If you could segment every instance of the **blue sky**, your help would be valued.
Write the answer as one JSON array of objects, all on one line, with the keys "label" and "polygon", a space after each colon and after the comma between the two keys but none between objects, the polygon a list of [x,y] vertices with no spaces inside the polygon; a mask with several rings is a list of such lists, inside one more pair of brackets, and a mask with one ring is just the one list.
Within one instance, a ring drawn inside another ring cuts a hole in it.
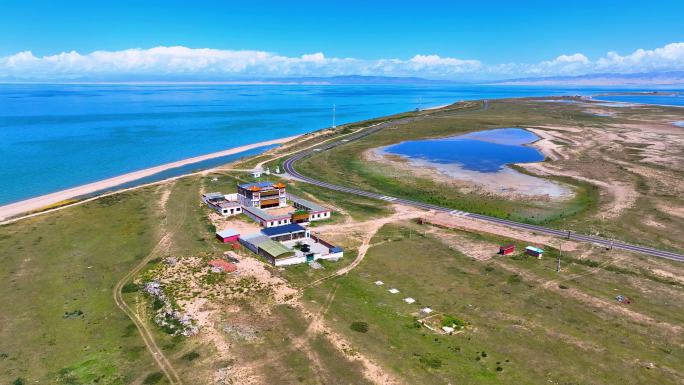
[{"label": "blue sky", "polygon": [[[85,56],[94,51],[118,52],[136,48],[170,47],[203,48],[232,52],[263,52],[286,58],[300,58],[304,55],[322,54],[324,59],[353,59],[362,61],[363,65],[348,62],[315,66],[299,63],[284,70],[286,75],[316,75],[345,74],[350,71],[391,75],[420,75],[425,65],[437,64],[425,77],[461,78],[569,74],[613,70],[620,72],[677,70],[684,59],[677,56],[674,64],[625,67],[593,64],[613,51],[623,58],[640,49],[651,51],[684,41],[684,1],[489,1],[485,2],[397,1],[356,1],[298,2],[296,6],[283,1],[106,1],[28,1],[4,0],[0,5],[0,76],[23,76],[18,66],[33,66],[22,73],[52,77],[45,64],[39,69],[36,61],[14,60],[12,70],[7,70],[9,57],[28,50],[36,59],[73,51]],[[226,60],[236,60],[224,57],[213,69],[225,75],[272,76],[279,73],[272,63],[245,71],[219,71]],[[558,68],[552,61],[560,57],[562,63],[572,62],[572,68]],[[679,45],[662,54],[667,58],[680,53]],[[395,63],[390,71],[386,61],[396,59],[407,63]],[[417,55],[431,59],[420,59],[418,64],[409,61]],[[440,62],[437,58],[459,60],[455,62]],[[81,72],[90,67],[82,66],[72,70]],[[140,72],[139,68],[126,67],[129,71]],[[169,67],[157,67],[168,74]],[[552,64],[535,68],[546,61]]]}]

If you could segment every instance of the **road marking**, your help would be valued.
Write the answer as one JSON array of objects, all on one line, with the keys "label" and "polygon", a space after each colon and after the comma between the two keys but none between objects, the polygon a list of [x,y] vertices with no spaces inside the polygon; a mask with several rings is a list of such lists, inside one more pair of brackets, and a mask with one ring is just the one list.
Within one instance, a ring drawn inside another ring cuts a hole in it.
[{"label": "road marking", "polygon": [[469,214],[470,213],[458,210],[454,210],[448,213],[451,215],[458,216],[468,216]]},{"label": "road marking", "polygon": [[387,196],[383,196],[381,197],[380,198],[380,199],[391,202],[396,200],[398,198]]}]

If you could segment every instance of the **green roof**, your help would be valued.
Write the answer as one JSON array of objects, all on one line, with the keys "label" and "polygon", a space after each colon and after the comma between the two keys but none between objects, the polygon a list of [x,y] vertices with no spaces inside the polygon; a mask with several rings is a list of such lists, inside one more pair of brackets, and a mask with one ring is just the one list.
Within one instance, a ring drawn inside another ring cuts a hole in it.
[{"label": "green roof", "polygon": [[277,259],[283,258],[290,257],[294,255],[294,251],[291,250],[285,246],[278,242],[272,240],[268,240],[258,244],[259,249],[263,250],[270,255]]}]

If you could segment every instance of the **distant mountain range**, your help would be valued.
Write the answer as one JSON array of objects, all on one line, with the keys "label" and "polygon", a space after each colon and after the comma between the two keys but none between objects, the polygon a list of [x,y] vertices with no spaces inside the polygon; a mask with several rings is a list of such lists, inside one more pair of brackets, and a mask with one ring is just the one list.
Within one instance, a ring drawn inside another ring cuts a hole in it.
[{"label": "distant mountain range", "polygon": [[434,80],[416,77],[401,77],[379,76],[349,75],[344,76],[320,77],[303,77],[277,78],[263,79],[269,81],[282,83],[321,84],[339,84],[344,85],[361,84],[417,84],[461,84],[465,83],[446,80]]},{"label": "distant mountain range", "polygon": [[[428,79],[417,77],[402,77],[380,76],[351,75],[322,77],[278,77],[232,78],[218,79],[209,75],[202,77],[195,76],[190,78],[179,75],[151,76],[150,75],[87,77],[56,81],[49,81],[53,83],[120,83],[153,84],[176,83],[217,84],[282,84],[337,85],[427,85],[447,84],[454,85],[544,85],[579,86],[684,86],[684,71],[667,72],[623,74],[615,73],[606,73],[570,76],[529,77],[500,80],[475,80],[461,81]],[[39,79],[32,80],[11,78],[0,78],[0,82],[11,83],[45,83]]]},{"label": "distant mountain range", "polygon": [[626,74],[610,73],[593,74],[574,76],[534,77],[513,79],[490,82],[487,84],[512,85],[556,85],[579,86],[654,86],[677,85],[684,85],[684,71],[673,71],[671,72],[643,73]]},{"label": "distant mountain range", "polygon": [[280,78],[260,79],[264,82],[307,84],[413,84],[417,85],[436,84],[471,84],[512,85],[553,85],[576,86],[651,86],[684,85],[684,71],[674,71],[672,72],[623,74],[615,73],[607,73],[570,76],[537,77],[521,78],[493,81],[464,81],[436,80],[414,77],[363,76],[359,75],[326,77],[302,77]]}]

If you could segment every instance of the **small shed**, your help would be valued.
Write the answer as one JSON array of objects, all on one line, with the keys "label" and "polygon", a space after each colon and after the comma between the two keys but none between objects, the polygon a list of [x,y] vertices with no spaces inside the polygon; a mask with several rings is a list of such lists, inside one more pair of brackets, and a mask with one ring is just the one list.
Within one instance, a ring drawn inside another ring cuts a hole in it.
[{"label": "small shed", "polygon": [[236,271],[238,267],[234,264],[222,259],[215,259],[211,261],[210,260],[209,264],[212,268],[212,270],[230,273]]},{"label": "small shed", "polygon": [[532,246],[527,246],[525,249],[525,253],[528,255],[541,259],[544,251],[542,249]]},{"label": "small shed", "polygon": [[499,254],[503,255],[507,255],[512,254],[515,250],[515,245],[513,244],[509,244],[501,246],[500,245]]},{"label": "small shed", "polygon": [[216,237],[220,242],[225,243],[233,243],[237,242],[239,238],[239,234],[236,230],[232,229],[228,228],[230,229],[226,229],[219,231],[216,232]]}]

